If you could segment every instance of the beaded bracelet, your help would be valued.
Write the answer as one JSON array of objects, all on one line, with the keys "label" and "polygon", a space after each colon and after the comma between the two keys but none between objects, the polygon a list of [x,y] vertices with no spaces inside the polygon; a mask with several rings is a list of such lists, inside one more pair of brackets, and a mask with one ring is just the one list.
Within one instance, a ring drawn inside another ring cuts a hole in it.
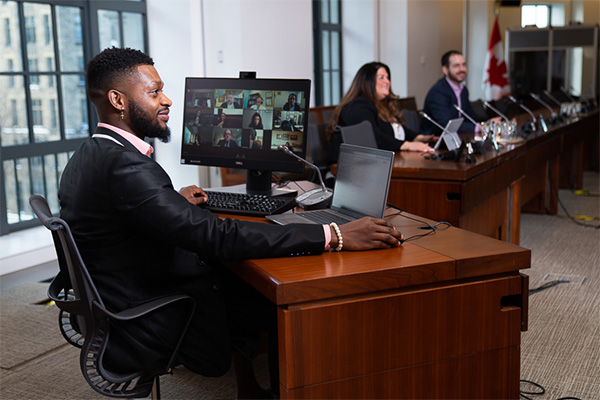
[{"label": "beaded bracelet", "polygon": [[338,243],[337,247],[335,249],[336,252],[338,252],[342,250],[343,246],[343,240],[341,232],[337,224],[332,222],[330,225],[334,230],[337,237]]}]

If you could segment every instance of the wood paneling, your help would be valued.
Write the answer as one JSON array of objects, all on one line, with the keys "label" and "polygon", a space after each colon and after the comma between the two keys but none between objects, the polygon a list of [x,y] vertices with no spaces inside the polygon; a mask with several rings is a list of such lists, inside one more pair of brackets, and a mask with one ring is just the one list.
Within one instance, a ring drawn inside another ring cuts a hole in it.
[{"label": "wood paneling", "polygon": [[[413,291],[333,305],[314,305],[279,311],[280,331],[280,354],[285,361],[281,365],[281,383],[287,390],[296,388],[350,379],[359,391],[370,390],[369,380],[389,385],[386,374],[411,376],[411,386],[420,390],[434,383],[440,385],[439,377],[448,384],[451,376],[469,376],[469,380],[485,384],[476,384],[468,390],[474,398],[484,398],[496,393],[507,399],[506,381],[518,381],[518,374],[509,377],[506,360],[499,360],[499,376],[490,374],[487,368],[488,353],[498,349],[518,348],[520,341],[521,309],[517,307],[501,307],[502,298],[522,293],[521,276],[508,277]],[[368,398],[432,397],[464,397],[463,388],[455,393],[449,388],[455,385],[446,386],[436,395],[430,392],[406,392],[401,388],[392,386],[375,396],[370,392]],[[325,395],[325,398],[355,398],[355,394],[345,392]],[[447,369],[455,365],[459,370]],[[337,388],[346,386],[337,382]],[[482,357],[472,357],[482,353]]]}]

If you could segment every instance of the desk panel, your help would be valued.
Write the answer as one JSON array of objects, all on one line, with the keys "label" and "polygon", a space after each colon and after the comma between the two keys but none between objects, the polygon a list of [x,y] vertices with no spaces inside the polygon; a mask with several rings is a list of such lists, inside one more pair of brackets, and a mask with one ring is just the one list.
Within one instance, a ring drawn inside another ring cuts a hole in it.
[{"label": "desk panel", "polygon": [[[415,288],[400,293],[380,295],[373,293],[366,297],[343,302],[302,305],[279,310],[281,373],[282,398],[465,398],[518,398],[518,391],[509,392],[507,382],[519,382],[518,368],[508,363],[519,349],[522,312],[520,307],[506,303],[503,299],[522,295],[522,280],[520,275],[430,287],[422,290]],[[397,386],[389,380],[392,376],[410,378],[412,390]],[[452,378],[459,374],[469,378],[474,387],[456,385]],[[499,364],[493,366],[488,363],[496,357]],[[498,369],[498,374],[489,374],[489,368]],[[347,392],[347,387],[354,387],[353,392]],[[493,355],[495,350],[501,350],[500,354]]]}]

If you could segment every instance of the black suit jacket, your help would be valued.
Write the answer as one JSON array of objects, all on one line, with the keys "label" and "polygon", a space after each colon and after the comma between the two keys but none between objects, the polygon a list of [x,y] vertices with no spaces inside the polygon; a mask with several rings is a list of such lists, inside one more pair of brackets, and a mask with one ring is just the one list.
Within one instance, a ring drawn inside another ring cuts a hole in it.
[{"label": "black suit jacket", "polygon": [[[443,127],[445,127],[449,120],[464,117],[452,106],[459,103],[451,87],[444,76],[435,83],[428,93],[425,100],[423,111]],[[461,107],[465,113],[478,122],[480,119],[473,110],[470,103],[468,90],[465,85],[461,93]],[[440,129],[423,117],[421,125],[421,133],[428,134],[441,135]],[[465,118],[458,132],[474,132],[475,127],[472,122]]]},{"label": "black suit jacket", "polygon": [[[371,122],[378,148],[381,149],[395,151],[399,150],[404,142],[396,139],[394,134],[394,130],[391,124],[382,120],[379,116],[375,105],[370,99],[363,97],[358,97],[343,108],[339,116],[338,125],[343,126],[355,125],[365,120]],[[338,155],[340,146],[343,141],[340,133],[334,132],[332,136],[332,143],[330,156],[331,162],[337,162]],[[413,131],[406,126],[403,126],[405,133],[406,140],[411,141],[419,134]]]},{"label": "black suit jacket", "polygon": [[[239,109],[243,107],[235,101],[234,102],[234,107],[235,109]],[[228,108],[228,104],[229,103],[226,102],[222,103],[220,108],[228,109],[226,108]]]},{"label": "black suit jacket", "polygon": [[[239,147],[237,142],[233,139],[229,141],[229,148],[235,148]],[[227,141],[224,139],[222,139],[216,144],[221,147],[226,147],[226,145]]]},{"label": "black suit jacket", "polygon": [[289,103],[286,102],[283,106],[283,110],[290,111],[301,111],[301,108],[299,104],[297,103],[295,103],[293,107],[290,107]]},{"label": "black suit jacket", "polygon": [[[115,312],[162,295],[174,293],[188,293],[197,300],[196,314],[190,331],[195,333],[187,338],[183,348],[196,350],[185,365],[192,370],[210,376],[225,373],[229,367],[230,345],[227,319],[222,301],[212,279],[212,269],[199,261],[235,260],[296,255],[319,254],[324,251],[324,234],[321,225],[298,225],[282,226],[219,218],[217,215],[191,204],[173,188],[170,178],[158,163],[141,153],[125,139],[108,129],[98,128],[97,132],[111,138],[91,138],[83,143],[68,162],[61,179],[59,193],[61,209],[60,215],[70,226],[84,261],[107,307]],[[114,338],[117,350],[120,346],[135,347],[139,354],[135,362],[150,364],[165,357],[165,344],[174,339],[171,322],[177,315],[177,309],[171,312],[155,315],[136,325],[128,325],[124,331],[132,334]],[[198,334],[194,327],[202,327]]]}]

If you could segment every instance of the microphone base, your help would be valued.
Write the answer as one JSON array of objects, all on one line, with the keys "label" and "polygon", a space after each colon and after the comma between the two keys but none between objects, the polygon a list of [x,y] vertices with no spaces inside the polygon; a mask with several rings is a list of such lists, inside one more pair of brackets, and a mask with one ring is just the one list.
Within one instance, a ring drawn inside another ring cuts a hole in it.
[{"label": "microphone base", "polygon": [[296,202],[300,208],[307,210],[327,208],[331,203],[331,201],[333,194],[332,190],[328,188],[325,192],[321,188],[317,188],[304,193],[300,195],[296,198]]}]

